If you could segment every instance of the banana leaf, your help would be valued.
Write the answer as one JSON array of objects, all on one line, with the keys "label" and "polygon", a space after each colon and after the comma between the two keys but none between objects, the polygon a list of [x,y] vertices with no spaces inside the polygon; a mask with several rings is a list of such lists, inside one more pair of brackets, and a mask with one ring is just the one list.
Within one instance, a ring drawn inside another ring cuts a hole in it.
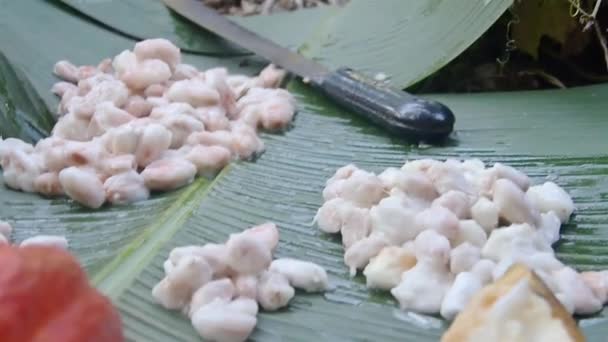
[{"label": "banana leaf", "polygon": [[[333,68],[348,66],[369,74],[384,73],[389,74],[394,85],[405,87],[413,84],[436,71],[458,55],[478,38],[512,4],[512,0],[475,0],[462,2],[429,0],[399,0],[365,1],[354,0],[342,9],[326,6],[289,13],[282,13],[265,16],[231,18],[236,22],[287,47],[299,49],[301,53],[314,58]],[[181,48],[203,54],[218,54],[219,44],[216,38],[182,19],[171,14],[159,0],[90,1],[72,0],[61,0],[66,4],[107,26],[133,37],[156,37],[161,36],[174,39]],[[239,49],[228,49],[223,53],[238,54]],[[133,15],[137,15],[137,20],[132,20]]]},{"label": "banana leaf", "polygon": [[[608,104],[608,84],[564,90],[463,95],[427,95],[448,104],[457,115],[456,135],[443,146],[409,145],[335,106],[305,85],[294,81],[288,87],[297,97],[299,109],[292,129],[282,134],[262,134],[268,150],[256,162],[239,162],[228,167],[212,180],[200,178],[188,187],[172,192],[154,195],[150,200],[127,206],[87,210],[66,199],[48,199],[0,187],[0,217],[14,225],[13,240],[17,242],[34,234],[60,234],[69,237],[71,250],[79,257],[95,285],[112,299],[121,312],[127,337],[134,341],[200,341],[186,318],[157,306],[150,295],[151,288],[163,276],[162,263],[172,247],[189,244],[223,241],[229,234],[269,220],[277,223],[282,233],[277,255],[295,257],[319,263],[328,269],[332,290],[322,295],[298,293],[287,309],[272,313],[261,312],[252,340],[263,341],[285,340],[296,341],[323,340],[436,341],[448,324],[438,317],[399,311],[389,293],[366,290],[363,276],[350,278],[342,260],[343,250],[337,239],[319,232],[311,221],[321,201],[321,191],[325,181],[337,167],[353,162],[365,169],[377,171],[417,158],[480,158],[488,163],[499,161],[522,169],[539,182],[549,178],[566,188],[572,195],[577,206],[576,215],[562,229],[562,239],[557,246],[558,258],[580,270],[608,268],[608,140],[605,135],[608,128],[608,118],[604,109]],[[0,48],[5,55],[0,60],[0,127],[3,136],[17,136],[33,142],[48,132],[57,101],[48,90],[55,80],[50,72],[57,59],[68,58],[77,63],[93,63],[131,47],[134,41],[49,1],[6,1],[0,15]],[[592,317],[581,319],[580,324],[590,341],[603,341],[608,329],[608,317],[605,311]],[[221,58],[187,55],[186,60],[199,66],[228,65],[233,72],[254,73],[257,67],[239,68],[242,57]],[[441,59],[441,55],[427,54],[428,59]]]},{"label": "banana leaf", "polygon": [[[97,22],[123,35],[138,39],[161,37],[169,39],[184,51],[204,55],[221,55],[225,56],[246,55],[251,53],[232,45],[220,39],[170,11],[160,0],[95,1],[85,2],[77,0],[61,0],[65,5],[70,7]],[[281,13],[270,16],[231,17],[237,22],[290,48],[298,48],[314,30],[316,26],[309,23],[317,23],[330,14],[335,12],[335,8],[326,6],[313,9],[288,13]],[[137,15],[137,20],[129,19],[133,14]]]}]

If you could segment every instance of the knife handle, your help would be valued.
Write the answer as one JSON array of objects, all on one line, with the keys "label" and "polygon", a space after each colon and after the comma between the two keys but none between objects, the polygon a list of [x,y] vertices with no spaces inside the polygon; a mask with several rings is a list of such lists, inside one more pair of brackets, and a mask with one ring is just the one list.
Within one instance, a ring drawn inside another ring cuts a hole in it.
[{"label": "knife handle", "polygon": [[356,112],[391,132],[409,140],[425,140],[429,141],[444,138],[452,132],[455,120],[454,115],[450,109],[439,102],[423,99],[412,95],[399,89],[393,88],[372,80],[349,68],[340,68],[324,77],[317,85],[328,96],[343,106]]}]

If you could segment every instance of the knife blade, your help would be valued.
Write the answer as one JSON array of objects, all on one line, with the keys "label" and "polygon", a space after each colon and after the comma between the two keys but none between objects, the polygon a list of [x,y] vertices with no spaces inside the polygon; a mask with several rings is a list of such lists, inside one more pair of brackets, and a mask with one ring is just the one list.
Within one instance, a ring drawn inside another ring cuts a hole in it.
[{"label": "knife blade", "polygon": [[235,23],[203,4],[201,0],[163,0],[166,6],[197,25],[254,53],[269,60],[274,64],[296,75],[309,80],[311,85],[319,89],[338,104],[368,119],[392,133],[408,140],[421,140],[432,142],[445,138],[452,132],[455,121],[454,115],[448,107],[438,102],[418,97],[370,78],[348,67],[342,67],[332,71],[324,66],[277,44]]}]

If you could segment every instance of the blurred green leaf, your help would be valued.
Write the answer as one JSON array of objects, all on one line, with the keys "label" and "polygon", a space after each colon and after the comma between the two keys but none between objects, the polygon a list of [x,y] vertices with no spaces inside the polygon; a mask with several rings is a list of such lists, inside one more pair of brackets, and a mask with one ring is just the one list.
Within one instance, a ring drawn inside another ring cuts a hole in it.
[{"label": "blurred green leaf", "polygon": [[12,137],[19,138],[25,141],[34,142],[43,137],[48,136],[54,123],[54,118],[22,72],[14,67],[4,55],[0,51],[0,124],[0,136],[5,138]]},{"label": "blurred green leaf", "polygon": [[[517,3],[514,9],[518,19],[512,29],[512,36],[518,49],[537,59],[542,37],[549,37],[561,45],[565,45],[570,35],[576,30],[582,31],[583,27],[579,25],[577,19],[571,15],[571,4],[567,1],[556,1],[530,0]],[[570,47],[582,50],[589,41],[583,34],[576,38],[581,42]],[[564,55],[580,52],[581,51],[564,51]]]},{"label": "blurred green leaf", "polygon": [[[403,87],[411,85],[436,71],[461,53],[487,30],[511,4],[513,0],[474,0],[463,2],[435,0],[384,0],[380,1],[353,1],[343,8],[334,8],[327,6],[293,12],[270,15],[232,18],[236,22],[289,48],[299,48],[302,53],[319,60],[332,68],[348,66],[373,75],[380,72],[390,75],[393,84]],[[165,37],[174,40],[182,47],[205,54],[217,54],[221,49],[209,34],[205,34],[198,28],[187,30],[191,24],[170,14],[160,0],[93,1],[62,0],[66,3],[107,26],[140,38],[155,37]],[[132,20],[133,15],[137,15],[137,20]],[[234,53],[233,49],[225,53]]]}]

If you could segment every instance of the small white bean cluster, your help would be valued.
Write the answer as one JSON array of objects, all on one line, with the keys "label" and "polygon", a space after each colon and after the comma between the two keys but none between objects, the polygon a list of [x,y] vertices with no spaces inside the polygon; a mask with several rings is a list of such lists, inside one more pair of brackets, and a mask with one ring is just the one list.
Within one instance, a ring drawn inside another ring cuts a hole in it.
[{"label": "small white bean cluster", "polygon": [[257,129],[278,130],[285,128],[291,121],[295,112],[295,99],[285,89],[276,89],[286,73],[270,65],[256,77],[229,75],[225,68],[216,68],[200,71],[188,64],[182,64],[180,50],[169,41],[162,39],[151,39],[136,43],[133,51],[125,50],[112,59],[105,59],[97,66],[76,66],[66,61],[57,62],[54,73],[65,81],[54,84],[52,91],[61,98],[58,108],[58,120],[52,131],[52,135],[33,146],[15,138],[0,139],[0,165],[3,170],[4,183],[13,189],[53,196],[66,195],[85,206],[96,209],[107,201],[117,205],[147,199],[152,191],[164,191],[178,188],[192,182],[196,175],[213,175],[235,158],[246,159],[264,150],[264,145],[257,135]]},{"label": "small white bean cluster", "polygon": [[223,341],[245,341],[257,324],[258,303],[264,310],[273,311],[286,306],[295,294],[294,287],[309,292],[325,291],[328,286],[328,278],[325,269],[313,263],[289,258],[271,260],[279,241],[279,233],[275,223],[266,223],[231,235],[225,244],[212,244],[178,247],[172,250],[164,264],[165,277],[153,288],[152,293],[157,302],[167,309],[180,310],[191,319],[192,325],[204,340]]},{"label": "small white bean cluster", "polygon": [[[62,236],[50,235],[38,235],[31,237],[24,240],[19,244],[20,247],[31,246],[49,246],[56,247],[64,249],[68,249],[68,242],[66,238]],[[13,230],[12,226],[8,222],[0,220],[0,245],[5,245],[10,243],[10,236]]]},{"label": "small white bean cluster", "polygon": [[556,259],[552,245],[560,238],[560,225],[567,221],[574,210],[573,201],[563,189],[552,182],[531,186],[528,176],[512,167],[497,163],[487,169],[482,161],[475,159],[462,161],[449,159],[443,162],[429,158],[405,163],[402,168],[389,168],[378,175],[362,170],[351,164],[338,169],[327,182],[323,193],[324,203],[315,217],[319,229],[328,233],[340,233],[345,250],[344,260],[353,275],[362,268],[368,287],[389,290],[400,303],[401,308],[429,314],[439,313],[447,319],[453,319],[465,306],[470,298],[485,285],[498,278],[514,263],[523,263],[535,271],[571,313],[587,314],[599,311],[608,298],[608,272],[587,272],[580,274]]}]

